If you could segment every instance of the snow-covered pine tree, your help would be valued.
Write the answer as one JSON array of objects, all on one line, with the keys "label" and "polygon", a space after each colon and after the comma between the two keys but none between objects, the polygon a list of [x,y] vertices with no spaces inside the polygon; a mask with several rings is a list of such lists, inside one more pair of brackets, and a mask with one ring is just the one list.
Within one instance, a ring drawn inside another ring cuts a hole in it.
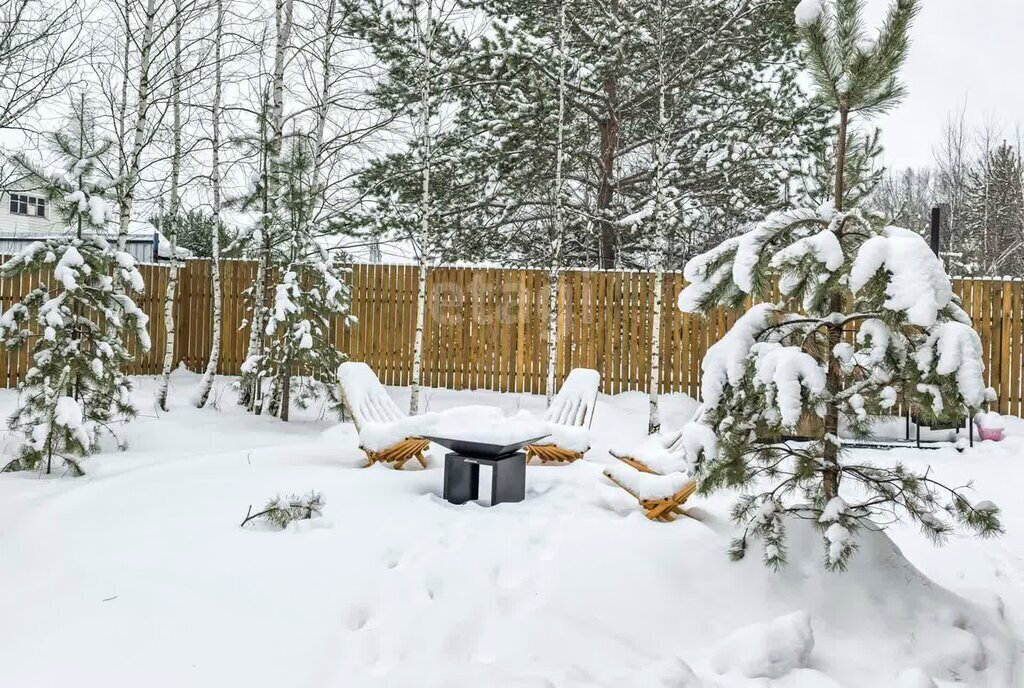
[{"label": "snow-covered pine tree", "polygon": [[[851,115],[869,116],[891,107],[904,92],[896,76],[908,49],[908,30],[917,9],[916,0],[896,0],[876,40],[868,40],[862,21],[860,0],[803,0],[797,10],[819,96],[835,110],[839,121],[834,199],[820,207],[773,213],[741,235],[688,262],[684,275],[691,284],[680,296],[680,308],[691,313],[773,299],[776,283],[782,300],[752,306],[708,352],[703,363],[702,408],[685,430],[694,473],[703,493],[726,487],[745,490],[732,515],[746,529],[733,545],[732,556],[743,557],[751,536],[763,540],[765,564],[778,568],[786,561],[785,530],[788,516],[814,520],[822,531],[827,567],[843,570],[856,547],[855,531],[909,517],[930,537],[940,542],[956,523],[985,536],[1000,532],[997,508],[987,502],[972,503],[964,490],[942,484],[928,472],[920,475],[901,465],[876,465],[848,456],[840,438],[840,424],[854,437],[870,436],[874,419],[891,411],[900,401],[916,410],[923,422],[968,418],[994,396],[984,385],[980,340],[958,302],[941,263],[917,233],[885,224],[847,203],[845,146]],[[798,432],[801,421],[817,418],[824,430],[806,444],[782,441]]]},{"label": "snow-covered pine tree", "polygon": [[335,400],[336,369],[348,358],[334,346],[331,335],[334,329],[333,318],[341,318],[347,326],[350,320],[350,290],[346,278],[346,269],[334,264],[327,251],[316,240],[314,214],[324,190],[317,173],[312,145],[306,137],[292,137],[289,153],[280,170],[282,186],[274,224],[290,236],[275,252],[275,262],[282,266],[278,282],[273,286],[274,294],[266,325],[267,342],[261,366],[271,380],[270,413],[288,421],[291,402],[303,407],[313,399],[325,397]]},{"label": "snow-covered pine tree", "polygon": [[968,175],[964,212],[965,236],[962,245],[957,248],[967,254],[965,262],[976,267],[977,273],[992,276],[1008,275],[1024,276],[1024,190],[1024,165],[1020,151],[1004,141],[990,149],[982,150],[982,159]]},{"label": "snow-covered pine tree", "polygon": [[0,268],[3,278],[43,270],[45,279],[0,317],[0,336],[8,351],[32,344],[32,365],[19,386],[19,405],[8,421],[11,428],[25,435],[25,442],[7,469],[39,469],[49,473],[62,462],[73,475],[83,474],[79,460],[97,446],[100,432],[120,420],[133,418],[135,411],[130,398],[131,384],[121,368],[130,358],[125,341],[134,339],[141,350],[149,350],[148,319],[130,297],[145,287],[131,255],[113,249],[104,237],[111,212],[106,197],[114,183],[97,173],[97,161],[111,144],[95,140],[83,99],[74,106],[74,118],[67,130],[54,133],[51,138],[64,170],[51,173],[21,155],[14,160],[45,194],[49,205],[67,224],[66,234],[30,244]]},{"label": "snow-covered pine tree", "polygon": [[[782,205],[776,166],[789,167],[824,121],[796,80],[799,66],[790,0],[665,0],[664,4],[614,2],[598,13],[588,1],[564,0],[568,22],[563,153],[565,236],[563,265],[650,268],[656,261],[658,231],[653,227],[659,148],[663,214],[671,248],[667,268],[673,268],[675,256],[689,257],[734,225]],[[490,229],[494,259],[544,266],[554,202],[551,185],[558,106],[559,6],[555,0],[488,0],[480,5],[492,19],[492,28],[472,46],[471,56],[464,60],[458,119],[462,126],[463,176],[472,187],[468,203],[444,215],[447,223]],[[662,91],[669,117],[660,122]]]}]

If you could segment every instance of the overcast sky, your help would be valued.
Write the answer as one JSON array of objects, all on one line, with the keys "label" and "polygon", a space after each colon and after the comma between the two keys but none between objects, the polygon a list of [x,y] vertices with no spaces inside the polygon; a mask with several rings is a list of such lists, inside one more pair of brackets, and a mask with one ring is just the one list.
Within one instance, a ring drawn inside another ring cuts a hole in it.
[{"label": "overcast sky", "polygon": [[[1021,36],[1024,31],[1024,0],[921,0],[922,9],[912,31],[912,46],[904,75],[909,94],[899,109],[876,122],[882,127],[887,163],[892,167],[918,166],[929,164],[947,114],[965,105],[969,122],[979,124],[990,120],[1001,124],[1005,135],[1011,137],[1016,126],[1024,124],[1024,43]],[[867,0],[872,23],[877,26],[890,0]]]}]

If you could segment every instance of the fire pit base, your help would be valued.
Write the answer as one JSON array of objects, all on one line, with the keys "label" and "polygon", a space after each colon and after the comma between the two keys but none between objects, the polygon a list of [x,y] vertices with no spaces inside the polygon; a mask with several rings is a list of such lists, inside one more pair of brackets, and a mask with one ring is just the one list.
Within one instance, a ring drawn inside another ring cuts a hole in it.
[{"label": "fire pit base", "polygon": [[480,465],[492,467],[491,505],[506,502],[519,502],[525,500],[525,482],[526,468],[525,453],[519,452],[500,457],[486,459],[469,457],[453,452],[445,455],[443,497],[452,504],[462,504],[479,498]]}]

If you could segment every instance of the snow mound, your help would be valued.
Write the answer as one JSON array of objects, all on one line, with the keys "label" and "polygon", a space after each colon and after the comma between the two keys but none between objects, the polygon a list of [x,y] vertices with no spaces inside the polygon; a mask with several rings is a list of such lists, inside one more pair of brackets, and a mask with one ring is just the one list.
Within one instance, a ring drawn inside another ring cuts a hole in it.
[{"label": "snow mound", "polygon": [[794,669],[806,666],[814,646],[814,637],[809,614],[805,611],[800,611],[765,622],[751,625],[738,630],[719,643],[712,656],[712,665],[719,674],[734,672],[750,678],[780,678]]}]

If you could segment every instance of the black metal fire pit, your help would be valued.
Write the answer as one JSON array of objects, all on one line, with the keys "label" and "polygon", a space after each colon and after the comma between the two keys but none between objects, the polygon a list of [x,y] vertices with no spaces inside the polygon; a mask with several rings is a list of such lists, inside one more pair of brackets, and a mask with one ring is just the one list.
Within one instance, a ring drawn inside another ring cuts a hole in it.
[{"label": "black metal fire pit", "polygon": [[548,435],[539,436],[506,445],[502,445],[427,435],[427,439],[453,450],[445,456],[443,495],[446,500],[455,504],[462,504],[479,498],[480,465],[492,467],[491,505],[506,502],[520,502],[525,498],[525,453],[518,451],[523,447]]}]

